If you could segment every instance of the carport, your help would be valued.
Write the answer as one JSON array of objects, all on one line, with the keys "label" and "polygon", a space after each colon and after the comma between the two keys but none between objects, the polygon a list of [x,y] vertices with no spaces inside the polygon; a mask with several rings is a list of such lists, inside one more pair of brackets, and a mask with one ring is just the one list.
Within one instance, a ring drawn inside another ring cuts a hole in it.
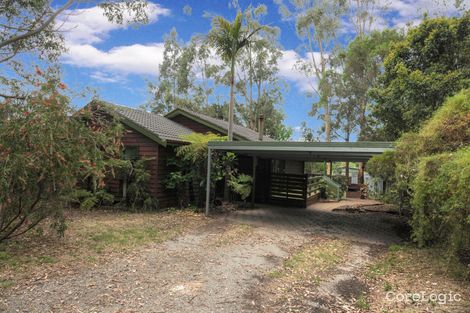
[{"label": "carport", "polygon": [[[238,141],[222,142],[209,142],[208,147],[208,154],[206,196],[206,214],[209,214],[210,204],[210,185],[212,152],[216,151],[223,152],[231,152],[241,156],[246,156],[251,157],[252,162],[253,192],[253,202],[255,197],[257,186],[256,181],[261,179],[257,177],[257,168],[259,160],[284,160],[288,161],[317,162],[321,161],[328,162],[367,162],[372,156],[380,154],[387,150],[392,150],[395,146],[390,142],[307,142],[249,141]],[[273,189],[278,187],[280,183],[291,186],[298,191],[294,193],[292,191],[290,200],[309,201],[311,190],[308,189],[310,177],[299,175],[281,175],[275,174],[273,180],[275,183]],[[273,174],[269,168],[267,173],[271,178]],[[289,198],[289,193],[287,190],[287,198]],[[280,198],[278,193],[276,196]]]}]

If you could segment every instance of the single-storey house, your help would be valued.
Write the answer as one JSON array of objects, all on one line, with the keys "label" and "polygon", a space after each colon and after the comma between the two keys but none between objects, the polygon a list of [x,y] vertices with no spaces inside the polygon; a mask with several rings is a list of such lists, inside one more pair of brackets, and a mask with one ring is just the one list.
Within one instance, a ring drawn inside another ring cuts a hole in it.
[{"label": "single-storey house", "polygon": [[[254,180],[252,203],[276,203],[291,206],[305,207],[318,199],[319,195],[317,180],[319,176],[305,173],[305,162],[365,162],[372,156],[393,148],[393,144],[388,142],[315,142],[311,143],[301,142],[278,142],[255,131],[239,125],[234,125],[233,142],[209,142],[209,163],[212,151],[232,152],[237,155],[239,172],[251,175]],[[228,128],[228,122],[181,108],[176,109],[164,116],[143,110],[116,105],[99,101],[118,116],[120,121],[125,126],[122,139],[125,153],[136,158],[151,158],[148,164],[150,175],[149,191],[158,200],[161,207],[168,207],[176,205],[177,197],[174,190],[165,188],[165,182],[172,169],[167,163],[175,154],[175,148],[187,144],[182,137],[194,132],[203,133],[210,132],[221,135],[226,135]],[[123,194],[123,181],[118,178],[106,179],[107,190],[118,196]],[[321,178],[336,191],[339,199],[340,186],[324,174]],[[207,188],[206,209],[208,212],[209,198],[209,190]]]},{"label": "single-storey house", "polygon": [[[168,160],[175,155],[175,148],[182,145],[187,144],[181,137],[195,132],[204,133],[210,132],[221,135],[227,135],[228,122],[184,109],[178,108],[164,116],[159,114],[151,113],[141,109],[131,108],[95,100],[97,104],[105,105],[107,110],[112,110],[118,117],[124,128],[122,139],[125,153],[136,158],[151,158],[148,163],[148,169],[150,173],[149,191],[158,200],[161,207],[175,206],[177,197],[174,190],[165,188],[165,181],[172,170],[168,165]],[[239,125],[234,125],[234,140],[253,141],[259,140],[259,133]],[[123,194],[123,181],[118,178],[106,179],[106,186],[109,192],[118,196]],[[267,136],[263,136],[263,140],[273,141]],[[242,169],[245,162],[240,161]],[[250,160],[247,165],[252,165]],[[252,170],[247,168],[247,172]]]}]

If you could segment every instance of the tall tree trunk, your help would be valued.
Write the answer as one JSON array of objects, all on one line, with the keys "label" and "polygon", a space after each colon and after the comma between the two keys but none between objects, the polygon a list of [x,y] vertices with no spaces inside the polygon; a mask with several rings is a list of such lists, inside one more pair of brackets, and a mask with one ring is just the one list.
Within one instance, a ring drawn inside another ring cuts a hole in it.
[{"label": "tall tree trunk", "polygon": [[230,92],[229,114],[228,119],[229,124],[228,129],[228,141],[232,141],[233,139],[233,135],[234,105],[234,92],[235,72],[235,58],[233,58],[231,63]]},{"label": "tall tree trunk", "polygon": [[[347,177],[348,187],[349,185],[349,161],[346,161],[345,164],[345,176]],[[349,131],[346,135],[345,141],[349,143],[350,137]]]},{"label": "tall tree trunk", "polygon": [[[230,94],[229,115],[228,138],[229,142],[233,140],[233,133],[234,111],[234,92],[235,70],[235,58],[233,58],[231,64],[230,90]],[[230,177],[229,172],[230,174],[230,169],[228,165],[227,164],[225,178],[224,195],[224,199],[225,201],[229,201],[230,193],[229,189],[228,184]]]}]

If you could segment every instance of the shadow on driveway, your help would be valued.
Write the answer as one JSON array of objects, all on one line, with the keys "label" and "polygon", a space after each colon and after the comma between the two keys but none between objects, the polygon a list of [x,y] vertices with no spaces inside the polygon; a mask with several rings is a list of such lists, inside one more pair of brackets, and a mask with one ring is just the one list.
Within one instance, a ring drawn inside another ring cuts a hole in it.
[{"label": "shadow on driveway", "polygon": [[[352,213],[332,211],[336,206],[329,203],[327,210],[321,205],[314,206],[307,209],[292,208],[264,205],[252,210],[243,210],[232,212],[226,217],[231,221],[269,228],[275,230],[281,228],[285,230],[308,232],[333,236],[370,244],[383,244],[387,245],[404,241],[408,238],[408,228],[405,219],[393,214],[376,212],[356,213]],[[345,205],[345,202],[340,201],[337,206]]]}]

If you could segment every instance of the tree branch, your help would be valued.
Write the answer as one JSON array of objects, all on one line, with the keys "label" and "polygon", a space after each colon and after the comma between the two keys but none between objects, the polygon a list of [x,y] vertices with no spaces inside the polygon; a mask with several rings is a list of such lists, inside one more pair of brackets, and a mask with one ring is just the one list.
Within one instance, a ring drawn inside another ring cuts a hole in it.
[{"label": "tree branch", "polygon": [[25,100],[26,98],[26,96],[13,95],[1,94],[0,92],[0,97],[2,97],[6,99],[10,99]]},{"label": "tree branch", "polygon": [[68,0],[64,5],[53,13],[42,25],[35,29],[22,34],[17,36],[15,36],[0,43],[0,48],[13,44],[13,43],[27,39],[40,33],[41,32],[53,22],[58,15],[70,7],[75,1],[76,0]]}]

